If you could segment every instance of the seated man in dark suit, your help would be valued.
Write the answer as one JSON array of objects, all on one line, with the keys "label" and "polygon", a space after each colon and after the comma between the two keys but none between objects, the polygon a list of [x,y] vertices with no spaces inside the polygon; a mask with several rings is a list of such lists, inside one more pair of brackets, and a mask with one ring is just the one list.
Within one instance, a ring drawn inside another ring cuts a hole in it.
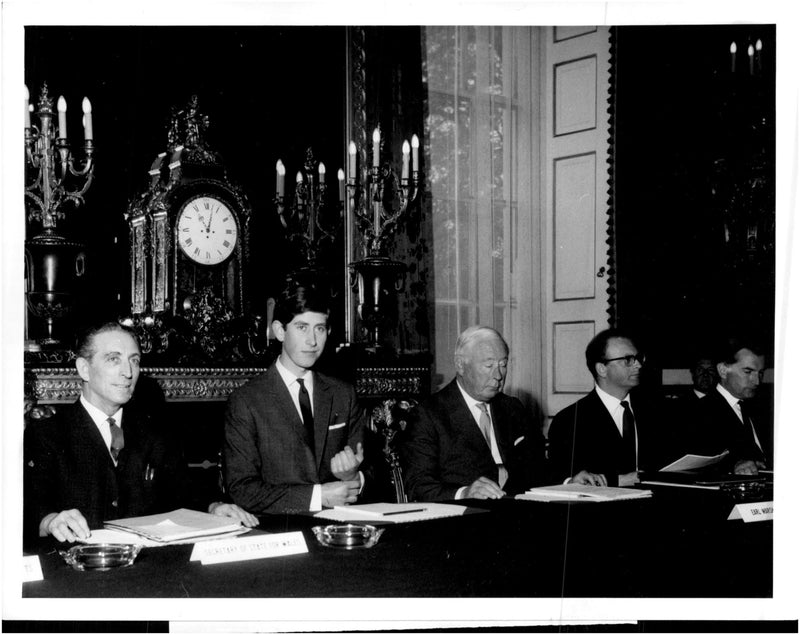
[{"label": "seated man in dark suit", "polygon": [[754,408],[758,388],[762,380],[765,366],[765,355],[757,344],[740,339],[732,338],[726,341],[718,355],[717,371],[719,375],[719,384],[708,395],[697,403],[693,417],[692,435],[689,444],[689,452],[705,455],[715,455],[727,450],[729,454],[728,465],[735,474],[756,475],[758,471],[772,465],[772,419]]},{"label": "seated man in dark suit", "polygon": [[364,486],[365,476],[361,469],[366,414],[358,403],[354,389],[351,385],[313,370],[324,349],[329,331],[329,292],[299,285],[286,289],[276,303],[272,328],[281,345],[280,357],[264,374],[254,379],[231,395],[225,417],[224,473],[229,493],[238,504],[255,514],[272,513],[297,513],[356,502]]},{"label": "seated man in dark suit", "polygon": [[507,373],[508,347],[499,332],[487,327],[478,326],[466,329],[458,338],[455,353],[456,378],[447,386],[421,404],[414,412],[406,430],[401,452],[410,500],[435,501],[466,498],[486,499],[519,493],[544,482],[544,449],[542,436],[532,417],[519,400],[501,393]]},{"label": "seated man in dark suit", "polygon": [[638,469],[660,469],[661,456],[654,456],[659,444],[653,439],[659,431],[656,421],[656,407],[650,400],[632,392],[639,385],[644,356],[640,354],[631,337],[615,329],[608,329],[597,334],[586,347],[586,363],[595,380],[595,387],[589,394],[559,412],[554,418],[549,429],[549,459],[551,481],[560,482],[569,479],[573,482],[595,485],[629,486],[639,482]]},{"label": "seated man in dark suit", "polygon": [[[76,403],[61,410],[52,418],[28,421],[24,435],[24,497],[26,538],[53,535],[57,540],[70,542],[88,537],[91,529],[100,527],[106,520],[164,512],[184,505],[183,471],[179,451],[169,442],[163,430],[149,415],[126,406],[131,399],[139,376],[140,351],[134,332],[114,321],[89,328],[78,343],[76,366],[83,384],[81,396]],[[248,526],[256,526],[257,519],[231,503],[212,502],[208,507],[209,512],[239,519]]]}]

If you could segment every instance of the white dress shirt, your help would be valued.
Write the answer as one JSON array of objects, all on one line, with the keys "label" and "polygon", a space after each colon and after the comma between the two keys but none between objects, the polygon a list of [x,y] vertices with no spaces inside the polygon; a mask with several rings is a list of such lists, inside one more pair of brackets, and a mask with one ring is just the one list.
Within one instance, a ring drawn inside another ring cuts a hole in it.
[{"label": "white dress shirt", "polygon": [[[92,404],[81,394],[80,401],[83,406],[97,427],[102,437],[115,465],[117,464],[117,460],[114,459],[111,453],[111,446],[112,440],[110,426],[108,420],[109,416]],[[122,407],[111,416],[119,427],[122,428]]]},{"label": "white dress shirt", "polygon": [[763,452],[763,448],[758,437],[754,427],[752,421],[744,421],[743,413],[738,398],[734,396],[722,386],[719,382],[716,386],[717,391],[723,396],[736,414],[743,425],[749,427],[753,435],[753,437],[759,449]]},{"label": "white dress shirt", "polygon": [[[595,389],[599,397],[613,419],[621,438],[623,434],[623,425],[624,409],[622,405],[623,401],[627,402],[631,412],[635,416],[630,400],[629,393],[623,400],[611,395],[600,388],[599,385],[595,384]],[[636,457],[636,464],[638,468],[638,430],[634,426]]]}]

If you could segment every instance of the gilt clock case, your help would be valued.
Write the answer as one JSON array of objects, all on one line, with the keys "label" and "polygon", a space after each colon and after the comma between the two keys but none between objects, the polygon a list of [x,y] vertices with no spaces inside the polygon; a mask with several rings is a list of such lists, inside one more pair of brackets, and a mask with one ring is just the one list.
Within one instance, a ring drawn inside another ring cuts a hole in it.
[{"label": "gilt clock case", "polygon": [[168,193],[165,201],[169,220],[170,239],[168,304],[173,315],[185,312],[197,294],[210,292],[214,297],[223,299],[235,316],[246,313],[244,283],[244,274],[248,257],[248,246],[250,210],[246,200],[236,187],[218,179],[196,178],[183,183]]}]

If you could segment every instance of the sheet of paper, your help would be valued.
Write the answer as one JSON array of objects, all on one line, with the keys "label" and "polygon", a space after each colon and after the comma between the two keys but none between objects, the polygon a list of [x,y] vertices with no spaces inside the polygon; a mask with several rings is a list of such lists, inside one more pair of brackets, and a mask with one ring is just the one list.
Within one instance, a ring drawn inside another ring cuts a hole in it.
[{"label": "sheet of paper", "polygon": [[171,542],[192,538],[225,533],[236,531],[241,528],[241,523],[233,519],[198,511],[181,508],[167,513],[113,520],[105,523],[106,528],[134,533],[152,540]]},{"label": "sheet of paper", "polygon": [[353,505],[345,506],[334,506],[334,509],[352,511],[373,516],[377,518],[396,515],[412,513],[424,511],[427,509],[427,504],[415,503],[374,503],[370,504]]},{"label": "sheet of paper", "polygon": [[93,530],[89,538],[79,541],[88,544],[137,544],[148,547],[160,547],[168,545],[183,544],[192,544],[203,541],[216,540],[237,536],[250,531],[248,527],[240,527],[239,529],[229,532],[166,542],[153,540],[144,537],[131,532],[111,529],[107,528]]},{"label": "sheet of paper", "polygon": [[695,470],[700,469],[714,465],[723,460],[727,456],[728,452],[727,450],[720,454],[713,456],[707,456],[688,454],[661,469],[662,472],[680,471]]},{"label": "sheet of paper", "polygon": [[[359,510],[360,505],[347,506],[325,510],[314,514],[315,518],[342,522],[359,521],[366,521],[395,523],[412,522],[464,515],[467,508],[466,506],[435,503],[413,503],[408,505],[408,509],[419,510],[396,514],[386,515],[377,515],[373,508],[363,512]],[[365,507],[372,508],[371,504]],[[384,509],[391,511],[390,507]]]},{"label": "sheet of paper", "polygon": [[571,483],[566,484],[534,488],[514,497],[519,500],[542,501],[546,502],[556,500],[579,500],[589,502],[606,502],[610,501],[646,498],[652,496],[652,492],[647,490],[613,487],[603,487]]}]

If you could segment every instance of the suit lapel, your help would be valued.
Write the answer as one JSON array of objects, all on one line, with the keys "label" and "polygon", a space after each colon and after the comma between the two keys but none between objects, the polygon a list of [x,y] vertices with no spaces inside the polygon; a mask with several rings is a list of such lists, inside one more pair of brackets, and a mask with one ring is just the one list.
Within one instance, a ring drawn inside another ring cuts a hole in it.
[{"label": "suit lapel", "polygon": [[490,404],[490,408],[495,435],[495,437],[502,460],[505,465],[508,464],[513,442],[511,428],[511,419],[505,403],[499,394]]},{"label": "suit lapel", "polygon": [[323,455],[328,433],[328,425],[330,420],[333,396],[330,385],[323,376],[318,373],[314,373],[314,393],[313,397],[315,453],[318,468]]},{"label": "suit lapel", "polygon": [[281,417],[288,425],[301,443],[305,446],[305,433],[302,420],[293,401],[289,390],[278,372],[277,368],[273,365],[268,372],[268,388],[274,400],[273,402],[275,406],[280,412]]},{"label": "suit lapel", "polygon": [[598,419],[605,422],[604,429],[604,433],[617,441],[621,441],[622,437],[621,433],[616,423],[594,388],[590,394],[593,399],[594,406],[597,410]]},{"label": "suit lapel", "polygon": [[90,444],[99,457],[103,457],[113,469],[113,461],[101,433],[91,417],[79,400],[76,405],[76,433],[87,438]]},{"label": "suit lapel", "polygon": [[491,455],[491,451],[484,438],[466,402],[463,397],[455,379],[450,385],[450,390],[446,400],[448,412],[452,413],[451,420],[453,426],[458,434],[466,439],[469,444],[486,452]]}]

